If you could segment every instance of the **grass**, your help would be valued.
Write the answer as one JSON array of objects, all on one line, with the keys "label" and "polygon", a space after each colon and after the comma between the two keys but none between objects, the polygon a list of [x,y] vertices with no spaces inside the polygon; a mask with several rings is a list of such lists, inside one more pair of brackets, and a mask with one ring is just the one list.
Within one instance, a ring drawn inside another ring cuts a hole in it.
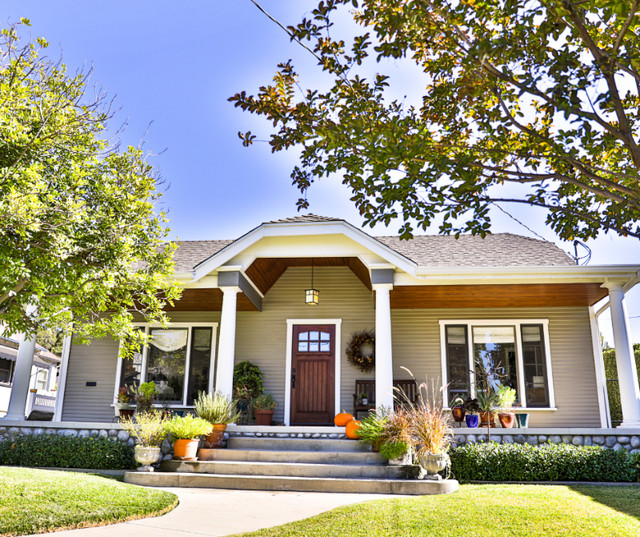
[{"label": "grass", "polygon": [[328,537],[356,537],[425,536],[432,537],[501,536],[623,536],[640,535],[640,486],[554,486],[532,485],[463,485],[458,492],[449,495],[429,496],[372,501],[344,507],[301,521],[242,535],[256,537]]},{"label": "grass", "polygon": [[61,471],[51,471],[17,467],[0,467],[0,537],[40,533],[54,530],[94,526],[159,515],[172,510],[178,503],[177,496],[171,493],[129,485],[117,480],[90,474]]}]

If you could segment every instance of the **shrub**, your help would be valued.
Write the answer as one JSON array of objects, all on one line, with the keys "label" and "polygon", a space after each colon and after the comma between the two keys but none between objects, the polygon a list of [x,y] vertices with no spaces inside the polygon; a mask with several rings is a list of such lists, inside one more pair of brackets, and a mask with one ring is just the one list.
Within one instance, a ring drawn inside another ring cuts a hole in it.
[{"label": "shrub", "polygon": [[212,429],[212,424],[205,420],[189,414],[185,416],[175,416],[166,423],[166,429],[173,437],[173,439],[194,439],[202,435],[205,435],[210,433]]},{"label": "shrub", "polygon": [[[603,351],[603,356],[609,403],[610,415],[612,422],[614,425],[622,422],[622,413],[615,353],[615,349],[607,349]],[[640,372],[640,342],[633,345],[636,367]]]},{"label": "shrub", "polygon": [[628,453],[624,450],[617,451],[598,446],[576,446],[565,444],[546,444],[539,446],[532,446],[528,444],[501,444],[491,443],[471,444],[453,449],[450,454],[452,466],[452,472],[457,479],[463,482],[474,481],[584,481],[611,482],[637,482],[640,477],[640,456]]},{"label": "shrub", "polygon": [[274,397],[269,393],[265,392],[253,400],[253,406],[254,410],[274,410],[278,405],[278,404]]},{"label": "shrub", "polygon": [[30,435],[18,436],[14,439],[0,441],[0,465],[67,468],[112,469],[126,469],[135,468],[134,451],[133,447],[112,438],[96,437],[79,437],[54,435]]},{"label": "shrub", "polygon": [[219,392],[212,394],[208,394],[204,392],[199,392],[198,399],[194,402],[196,415],[201,418],[213,424],[227,424],[232,423],[238,420],[240,413],[237,409],[236,404],[227,396]]}]

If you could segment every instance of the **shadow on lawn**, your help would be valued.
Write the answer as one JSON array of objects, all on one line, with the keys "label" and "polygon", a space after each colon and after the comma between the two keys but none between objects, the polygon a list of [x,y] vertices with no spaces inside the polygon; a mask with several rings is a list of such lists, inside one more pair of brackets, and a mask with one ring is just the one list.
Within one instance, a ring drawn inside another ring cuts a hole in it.
[{"label": "shadow on lawn", "polygon": [[601,504],[609,507],[619,512],[624,513],[640,520],[640,485],[636,484],[613,484],[609,485],[572,485],[567,488],[588,497]]}]

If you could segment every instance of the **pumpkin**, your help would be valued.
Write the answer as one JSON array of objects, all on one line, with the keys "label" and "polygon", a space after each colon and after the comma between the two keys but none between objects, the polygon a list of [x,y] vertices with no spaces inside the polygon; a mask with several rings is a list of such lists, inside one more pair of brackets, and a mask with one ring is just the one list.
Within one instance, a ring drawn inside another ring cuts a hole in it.
[{"label": "pumpkin", "polygon": [[336,426],[343,427],[345,426],[354,419],[353,415],[344,411],[342,411],[342,412],[336,415],[334,419],[334,422]]},{"label": "pumpkin", "polygon": [[347,423],[346,428],[346,436],[350,439],[359,439],[360,437],[358,430],[360,428],[361,422],[355,419]]}]

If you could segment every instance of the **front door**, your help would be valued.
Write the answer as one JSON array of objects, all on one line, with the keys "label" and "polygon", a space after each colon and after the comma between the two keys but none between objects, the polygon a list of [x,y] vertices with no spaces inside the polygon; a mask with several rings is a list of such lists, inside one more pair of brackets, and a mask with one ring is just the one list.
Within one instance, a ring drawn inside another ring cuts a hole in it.
[{"label": "front door", "polygon": [[294,325],[293,330],[291,377],[291,425],[333,425],[335,386],[335,325]]}]

